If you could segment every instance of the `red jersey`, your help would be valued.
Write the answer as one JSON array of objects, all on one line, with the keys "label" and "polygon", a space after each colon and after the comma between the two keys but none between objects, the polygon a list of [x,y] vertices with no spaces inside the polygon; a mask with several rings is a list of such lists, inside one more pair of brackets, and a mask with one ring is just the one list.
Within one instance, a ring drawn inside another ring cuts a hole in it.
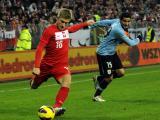
[{"label": "red jersey", "polygon": [[[81,24],[76,24],[67,28],[66,29],[62,31],[58,29],[56,25],[52,25],[45,29],[40,39],[40,42],[38,46],[37,47],[35,61],[35,67],[40,67],[40,63],[42,62],[46,64],[51,65],[49,66],[62,65],[68,65],[68,59],[69,41],[69,32],[75,32],[80,29],[88,25],[86,24],[88,23],[79,23]],[[42,61],[41,60],[42,53],[44,49],[45,47],[45,55],[43,57]]]}]

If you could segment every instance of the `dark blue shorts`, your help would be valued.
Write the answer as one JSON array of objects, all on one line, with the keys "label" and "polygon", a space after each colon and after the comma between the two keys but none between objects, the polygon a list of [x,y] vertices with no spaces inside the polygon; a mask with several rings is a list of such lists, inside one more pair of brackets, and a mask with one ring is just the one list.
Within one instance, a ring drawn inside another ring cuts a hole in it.
[{"label": "dark blue shorts", "polygon": [[122,62],[121,61],[118,55],[117,54],[116,52],[114,55],[108,55],[104,56],[97,54],[97,59],[99,67],[100,75],[102,75],[108,77],[112,76],[112,73],[114,70],[123,68]]}]

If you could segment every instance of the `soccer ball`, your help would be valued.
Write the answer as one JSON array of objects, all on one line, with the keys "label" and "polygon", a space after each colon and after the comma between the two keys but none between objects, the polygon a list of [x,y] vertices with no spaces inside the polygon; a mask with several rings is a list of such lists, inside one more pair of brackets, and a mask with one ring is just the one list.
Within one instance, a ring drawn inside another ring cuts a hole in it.
[{"label": "soccer ball", "polygon": [[54,116],[55,116],[55,112],[53,111],[51,107],[43,105],[43,106],[40,107],[38,111],[38,115],[41,120],[53,120]]}]

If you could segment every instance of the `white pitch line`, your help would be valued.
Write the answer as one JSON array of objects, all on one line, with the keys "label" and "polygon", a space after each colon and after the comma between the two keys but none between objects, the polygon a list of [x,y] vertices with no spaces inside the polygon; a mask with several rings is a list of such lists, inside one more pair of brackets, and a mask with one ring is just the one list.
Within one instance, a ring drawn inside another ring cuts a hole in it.
[{"label": "white pitch line", "polygon": [[[32,88],[27,88],[29,87],[25,88],[16,89],[6,90],[0,90],[0,93],[11,92],[20,91],[25,90],[29,90]],[[147,72],[133,73],[134,74],[130,73],[132,74],[127,74],[124,76],[132,76],[144,74],[151,73],[155,73],[160,71],[149,71]],[[75,81],[71,83],[74,84],[81,83],[91,81],[91,79],[87,79],[85,80]],[[45,85],[40,87],[41,88],[46,88],[47,87],[59,85],[60,84],[53,84],[49,85]]]}]

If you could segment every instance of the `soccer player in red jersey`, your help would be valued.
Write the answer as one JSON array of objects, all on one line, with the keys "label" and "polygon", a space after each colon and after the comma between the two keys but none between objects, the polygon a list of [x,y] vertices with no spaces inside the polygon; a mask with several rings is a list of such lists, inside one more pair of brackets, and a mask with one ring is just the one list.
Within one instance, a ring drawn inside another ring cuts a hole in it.
[{"label": "soccer player in red jersey", "polygon": [[[32,89],[35,89],[45,81],[52,76],[60,85],[61,86],[57,94],[53,108],[56,112],[57,117],[65,112],[65,109],[61,107],[68,96],[69,91],[71,82],[71,76],[69,68],[68,69],[69,64],[68,59],[69,39],[69,33],[71,32],[75,32],[84,27],[94,24],[94,20],[89,20],[83,23],[76,24],[68,27],[66,27],[66,23],[70,21],[72,17],[71,10],[67,9],[61,9],[57,17],[57,20],[55,24],[51,25],[45,29],[40,39],[39,46],[38,44],[35,56],[35,61],[33,71],[33,77],[31,80],[30,84]],[[45,53],[42,59],[42,56],[43,50],[45,50]]]}]

